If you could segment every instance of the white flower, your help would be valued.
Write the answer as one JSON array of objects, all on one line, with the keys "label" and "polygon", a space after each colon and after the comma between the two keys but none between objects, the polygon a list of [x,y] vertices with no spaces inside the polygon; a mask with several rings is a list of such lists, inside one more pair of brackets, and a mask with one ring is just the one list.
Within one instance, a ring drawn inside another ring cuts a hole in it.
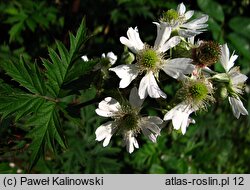
[{"label": "white flower", "polygon": [[142,100],[148,95],[152,98],[159,98],[161,97],[166,98],[166,94],[160,89],[157,83],[155,78],[158,78],[159,70],[163,70],[167,74],[172,77],[176,79],[185,74],[191,74],[195,66],[191,64],[192,60],[187,58],[169,59],[163,59],[163,55],[166,51],[175,46],[180,42],[180,38],[175,36],[170,39],[171,29],[167,27],[163,28],[157,24],[157,36],[153,49],[143,43],[140,38],[137,27],[134,29],[130,27],[127,33],[128,38],[124,37],[120,38],[121,43],[127,46],[130,50],[136,54],[137,58],[136,64],[120,65],[109,70],[114,71],[121,80],[119,86],[121,88],[125,88],[140,74],[145,72],[145,76],[142,79],[139,86],[139,95]]},{"label": "white flower", "polygon": [[[107,70],[107,66],[109,68],[111,66],[116,63],[117,59],[117,57],[113,52],[109,52],[108,51],[107,56],[104,52],[101,57],[105,60],[105,59],[108,61],[102,61],[102,60],[98,63],[95,65],[93,70],[95,71],[100,69],[102,68],[106,68]],[[82,60],[86,62],[89,61],[89,57],[88,59],[87,55],[83,55],[81,58]]]},{"label": "white flower", "polygon": [[83,55],[81,58],[82,60],[86,62],[90,60],[88,58],[87,55]]},{"label": "white flower", "polygon": [[183,135],[184,133],[185,135],[186,129],[190,123],[196,123],[193,119],[189,117],[190,114],[200,109],[206,109],[207,106],[209,102],[214,102],[213,93],[213,88],[210,82],[204,78],[188,78],[183,82],[183,86],[177,93],[177,97],[182,97],[182,102],[180,103],[165,114],[164,119],[165,120],[172,120],[173,127],[178,130],[181,129]]},{"label": "white flower", "polygon": [[129,131],[123,135],[123,143],[125,144],[127,151],[127,152],[132,153],[134,150],[134,148],[139,148],[139,145],[135,137],[134,136],[132,131]]},{"label": "white flower", "polygon": [[122,36],[121,38],[120,36],[120,39],[121,43],[127,46],[132,52],[136,53],[143,49],[144,47],[144,43],[141,41],[137,27],[136,26],[134,30],[132,27],[130,27],[127,32],[127,34],[128,38]]},{"label": "white flower", "polygon": [[229,102],[232,108],[233,113],[236,118],[238,119],[240,116],[240,114],[244,115],[248,115],[248,111],[245,108],[242,102],[239,98],[240,97],[233,98],[235,97],[229,97],[228,100],[229,98]]},{"label": "white flower", "polygon": [[138,76],[139,72],[139,71],[136,65],[135,64],[132,64],[128,65],[120,65],[116,67],[112,68],[111,68],[108,70],[114,71],[119,78],[121,78],[121,79],[119,86],[121,88],[126,88],[131,82],[133,80]]},{"label": "white flower", "polygon": [[105,53],[102,54],[102,58],[107,58],[109,61],[111,65],[115,64],[115,63],[117,60],[117,56],[112,52],[108,52],[106,56]]},{"label": "white flower", "polygon": [[170,111],[165,114],[164,119],[165,120],[172,120],[172,122],[174,129],[178,130],[181,129],[183,135],[184,134],[186,133],[186,129],[189,125],[191,123],[195,123],[195,120],[189,117],[189,115],[193,112],[197,110],[197,107],[195,110],[191,105],[184,103],[186,102],[182,102],[170,110]]},{"label": "white flower", "polygon": [[158,117],[154,116],[142,117],[139,114],[143,101],[143,100],[139,98],[137,88],[132,88],[129,98],[129,104],[125,105],[121,105],[118,101],[110,97],[105,98],[104,100],[100,102],[96,111],[97,114],[104,117],[110,117],[114,119],[114,121],[109,121],[103,124],[97,128],[95,133],[96,135],[96,140],[100,141],[104,140],[103,145],[104,147],[108,145],[112,136],[116,133],[123,135],[123,141],[126,146],[128,152],[131,153],[134,151],[134,148],[140,148],[136,139],[137,134],[141,131],[145,136],[153,142],[156,142],[157,135],[160,135],[160,128],[158,125],[162,124],[163,121]]},{"label": "white flower", "polygon": [[[238,119],[240,116],[240,114],[244,115],[248,115],[248,112],[243,105],[243,104],[239,97],[239,94],[243,94],[243,86],[248,77],[240,72],[238,67],[233,67],[234,65],[234,61],[237,59],[238,55],[234,55],[234,53],[230,56],[229,48],[228,48],[227,44],[225,44],[221,46],[221,56],[220,61],[222,65],[226,72],[227,76],[229,80],[229,95],[228,99],[233,111],[234,116]],[[221,74],[217,75],[221,77]]]},{"label": "white flower", "polygon": [[160,25],[170,27],[173,29],[171,30],[176,30],[180,36],[186,37],[190,37],[194,36],[203,32],[208,25],[204,23],[208,22],[208,15],[201,15],[201,17],[194,19],[190,21],[188,20],[193,16],[194,12],[194,11],[191,10],[186,12],[186,8],[184,4],[182,3],[180,4],[179,4],[176,11],[172,9],[164,13],[162,18],[160,20]]}]

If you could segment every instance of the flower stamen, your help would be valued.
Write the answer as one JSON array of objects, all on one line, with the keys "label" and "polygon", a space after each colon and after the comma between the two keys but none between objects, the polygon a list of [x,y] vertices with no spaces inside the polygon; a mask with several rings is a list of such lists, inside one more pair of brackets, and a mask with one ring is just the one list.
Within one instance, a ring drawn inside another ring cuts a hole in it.
[{"label": "flower stamen", "polygon": [[163,12],[163,14],[161,19],[164,23],[165,22],[171,23],[178,20],[179,19],[179,15],[177,11],[173,9],[170,9],[170,10]]},{"label": "flower stamen", "polygon": [[209,102],[214,102],[215,100],[213,96],[213,92],[214,92],[212,85],[207,80],[203,79],[197,79],[195,80],[186,80],[184,83],[183,87],[179,90],[178,95],[183,98],[184,96],[184,100],[188,103],[187,104],[194,108],[198,110],[198,109],[205,108],[205,110]]}]

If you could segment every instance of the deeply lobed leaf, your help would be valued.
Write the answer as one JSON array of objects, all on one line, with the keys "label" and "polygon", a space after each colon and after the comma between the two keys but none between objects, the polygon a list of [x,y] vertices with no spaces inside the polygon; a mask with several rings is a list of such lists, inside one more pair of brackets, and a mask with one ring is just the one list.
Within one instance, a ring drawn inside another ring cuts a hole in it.
[{"label": "deeply lobed leaf", "polygon": [[75,62],[75,60],[79,58],[79,53],[82,46],[86,39],[86,28],[83,20],[80,26],[75,37],[72,33],[69,34],[70,38],[70,48],[69,52],[61,42],[57,42],[57,49],[59,53],[59,54],[51,48],[48,49],[50,58],[50,61],[49,61],[45,59],[42,60],[45,67],[47,69],[46,76],[48,80],[47,87],[51,95],[55,98],[59,96],[61,88],[66,79],[70,69]]},{"label": "deeply lobed leaf", "polygon": [[55,142],[59,143],[61,147],[66,148],[66,146],[64,142],[65,140],[61,130],[60,131],[61,126],[59,118],[58,112],[56,109],[56,104],[52,102],[46,102],[41,106],[39,110],[35,115],[34,117],[30,118],[29,122],[28,123],[29,126],[35,126],[31,132],[29,133],[27,137],[32,138],[32,143],[29,148],[31,152],[31,163],[30,168],[32,168],[46,148],[46,146],[51,150],[55,150]]},{"label": "deeply lobed leaf", "polygon": [[1,65],[8,75],[12,77],[15,81],[19,82],[20,84],[21,85],[31,92],[31,93],[44,95],[46,94],[46,90],[45,86],[44,81],[38,68],[36,64],[29,64],[23,62],[25,61],[21,58],[19,63],[9,62],[2,62]]},{"label": "deeply lobed leaf", "polygon": [[21,118],[21,117],[35,112],[39,109],[42,104],[44,104],[45,100],[39,97],[33,96],[29,94],[16,94],[14,95],[6,95],[0,96],[0,113],[2,116],[2,118],[5,118],[10,116],[15,115],[15,120],[17,120]]}]

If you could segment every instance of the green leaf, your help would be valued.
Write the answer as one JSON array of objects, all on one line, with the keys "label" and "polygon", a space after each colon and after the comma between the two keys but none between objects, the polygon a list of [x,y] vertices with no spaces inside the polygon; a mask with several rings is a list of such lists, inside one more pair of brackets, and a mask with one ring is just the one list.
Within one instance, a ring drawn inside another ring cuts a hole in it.
[{"label": "green leaf", "polygon": [[24,23],[22,22],[18,22],[17,24],[13,25],[9,31],[10,38],[10,42],[11,42],[17,38],[17,37],[23,29],[24,27]]},{"label": "green leaf", "polygon": [[96,60],[91,60],[84,62],[86,61],[81,60],[75,63],[69,71],[67,75],[67,79],[66,77],[65,82],[73,80],[79,77],[84,75],[92,70],[96,64],[100,62],[100,59],[94,59]]},{"label": "green leaf", "polygon": [[22,93],[22,91],[18,89],[14,88],[6,83],[1,79],[0,80],[0,96],[3,95],[14,95],[18,93],[20,93],[18,94]]},{"label": "green leaf", "polygon": [[234,33],[230,33],[228,36],[229,40],[230,40],[232,45],[244,56],[249,60],[250,60],[250,56],[249,51],[250,53],[250,48],[249,41],[243,37],[239,36],[239,35]]},{"label": "green leaf", "polygon": [[18,9],[17,9],[14,7],[11,6],[9,7],[8,8],[4,10],[4,12],[10,15],[17,15],[19,13]]},{"label": "green leaf", "polygon": [[[80,60],[80,51],[86,39],[86,28],[83,20],[78,30],[76,36],[70,34],[71,45],[69,52],[61,42],[56,42],[58,54],[55,50],[48,48],[50,60],[42,59],[43,63],[46,69],[45,73],[41,73],[37,65],[24,63],[23,58],[18,62],[3,62],[1,65],[8,75],[29,91],[27,92],[13,88],[2,80],[0,80],[0,114],[2,114],[2,119],[14,115],[16,120],[29,114],[28,122],[24,124],[33,129],[27,133],[27,137],[32,138],[32,142],[29,147],[31,151],[31,160],[30,169],[34,166],[42,154],[48,149],[52,151],[56,151],[56,144],[59,144],[62,148],[66,148],[65,139],[61,127],[59,114],[59,110],[65,111],[61,108],[57,98],[61,95],[63,97],[68,95],[60,94],[63,84],[70,70],[75,63]],[[46,83],[42,80],[47,77]],[[83,70],[88,70],[88,67]]]},{"label": "green leaf", "polygon": [[229,24],[229,26],[234,32],[244,36],[245,37],[249,39],[250,39],[250,18],[244,17],[235,17],[231,19],[228,24]]},{"label": "green leaf", "polygon": [[48,80],[47,87],[49,91],[54,98],[58,97],[60,93],[60,90],[67,77],[67,75],[74,62],[79,58],[78,54],[86,39],[86,28],[83,20],[77,32],[76,36],[70,33],[69,35],[70,37],[70,50],[68,51],[62,43],[58,42],[57,43],[57,47],[59,54],[54,51],[53,49],[49,48],[48,52],[49,50],[50,61],[43,59],[42,60],[45,67],[47,69],[46,76]]},{"label": "green leaf", "polygon": [[223,28],[212,18],[211,17],[208,21],[208,27],[211,31],[214,39],[215,40],[220,43],[224,43],[223,36]]},{"label": "green leaf", "polygon": [[19,82],[22,86],[29,90],[31,93],[44,95],[46,94],[45,85],[37,66],[35,65],[37,64],[29,64],[23,62],[25,61],[21,58],[19,63],[10,62],[6,62],[0,63],[3,65],[1,65],[8,75],[12,77],[15,81]]},{"label": "green leaf", "polygon": [[223,22],[224,20],[224,14],[223,9],[221,5],[215,1],[211,0],[197,0],[197,3],[201,10],[208,14],[211,17],[218,21]]},{"label": "green leaf", "polygon": [[31,113],[36,112],[44,102],[44,99],[43,99],[39,97],[33,96],[29,94],[18,94],[14,95],[8,95],[0,96],[0,114],[2,114],[2,118],[5,118],[14,114],[16,120],[20,119],[22,116],[27,115]]},{"label": "green leaf", "polygon": [[26,20],[26,23],[29,29],[33,32],[34,32],[37,24],[35,23],[37,22],[33,22],[35,21],[31,18],[30,18]]},{"label": "green leaf", "polygon": [[55,148],[55,140],[59,143],[61,147],[66,148],[64,137],[61,130],[60,131],[61,126],[60,124],[58,112],[56,109],[56,103],[51,102],[47,102],[42,105],[37,113],[29,120],[28,125],[29,126],[34,126],[34,128],[27,136],[28,138],[32,138],[32,143],[29,148],[31,152],[31,163],[30,168],[32,168],[36,163],[40,157],[42,153],[46,150],[46,146],[47,147],[52,150],[56,149]]},{"label": "green leaf", "polygon": [[11,174],[16,173],[17,168],[16,170],[16,168],[12,168],[8,165],[11,163],[7,162],[1,162],[0,165],[0,173],[3,174]]},{"label": "green leaf", "polygon": [[62,42],[58,41],[56,41],[57,49],[58,47],[59,54],[62,59],[63,62],[65,63],[69,62],[69,56],[70,58],[68,50],[66,49]]},{"label": "green leaf", "polygon": [[166,170],[164,169],[165,168],[157,164],[152,164],[151,168],[150,169],[150,173],[153,174],[165,174],[166,172]]}]

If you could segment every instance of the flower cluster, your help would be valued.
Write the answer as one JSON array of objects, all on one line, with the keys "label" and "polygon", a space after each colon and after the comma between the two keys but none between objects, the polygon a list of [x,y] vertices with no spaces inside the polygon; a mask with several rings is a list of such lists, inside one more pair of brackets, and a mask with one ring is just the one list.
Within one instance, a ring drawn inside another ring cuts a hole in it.
[{"label": "flower cluster", "polygon": [[[212,41],[203,41],[199,40],[195,43],[195,36],[205,31],[207,27],[208,15],[203,15],[193,20],[194,10],[186,11],[186,6],[182,3],[175,10],[171,9],[163,13],[158,22],[153,22],[157,30],[157,35],[153,46],[142,41],[137,27],[128,27],[127,36],[120,37],[120,42],[128,48],[133,53],[135,58],[131,63],[119,65],[108,69],[116,74],[120,79],[119,88],[122,89],[132,87],[128,100],[124,100],[120,102],[109,96],[99,103],[96,113],[101,116],[106,117],[110,117],[114,121],[108,121],[97,128],[95,133],[97,141],[103,141],[103,146],[107,146],[111,138],[114,134],[118,134],[122,135],[124,143],[129,153],[133,152],[135,148],[139,148],[139,144],[136,138],[141,132],[154,143],[160,134],[161,129],[171,120],[173,128],[185,134],[190,123],[195,123],[194,119],[189,116],[199,110],[205,110],[216,101],[215,92],[220,90],[222,98],[227,98],[232,108],[233,114],[237,119],[242,115],[248,114],[240,98],[244,90],[244,84],[247,79],[246,75],[240,73],[239,67],[233,67],[238,56],[233,53],[231,56],[227,44],[221,45]],[[171,109],[161,109],[163,121],[159,116],[142,116],[141,111],[144,102],[146,98],[162,98],[167,102],[168,98],[162,87],[168,85],[165,80],[161,80],[160,74],[172,78],[181,84],[180,88],[176,93],[176,100]],[[214,64],[221,64],[226,72],[222,74],[212,70]],[[111,67],[116,62],[117,58],[113,53],[108,53],[107,57]]]}]

